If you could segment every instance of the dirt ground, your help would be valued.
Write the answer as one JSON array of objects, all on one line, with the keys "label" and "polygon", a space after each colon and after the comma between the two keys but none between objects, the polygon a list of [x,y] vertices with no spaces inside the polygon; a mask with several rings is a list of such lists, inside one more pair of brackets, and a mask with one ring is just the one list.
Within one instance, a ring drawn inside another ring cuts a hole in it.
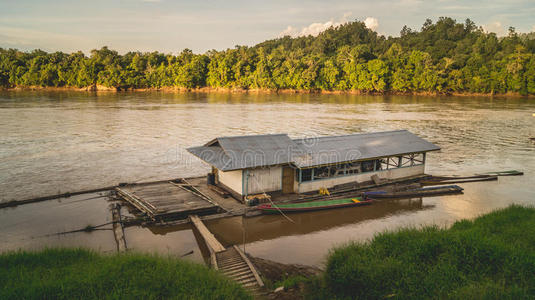
[{"label": "dirt ground", "polygon": [[304,284],[298,284],[298,286],[283,291],[275,292],[273,291],[278,287],[275,283],[280,282],[290,277],[297,276],[301,276],[307,278],[311,278],[322,273],[322,270],[318,268],[310,266],[295,264],[284,264],[256,257],[249,257],[252,262],[260,273],[263,279],[268,280],[275,285],[274,286],[267,288],[267,293],[264,298],[271,299],[303,299],[304,288]]}]

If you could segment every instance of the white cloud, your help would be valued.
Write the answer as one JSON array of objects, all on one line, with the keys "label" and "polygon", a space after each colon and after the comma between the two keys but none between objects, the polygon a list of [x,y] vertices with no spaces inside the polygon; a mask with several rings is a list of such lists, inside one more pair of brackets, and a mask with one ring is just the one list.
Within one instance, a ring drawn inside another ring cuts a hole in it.
[{"label": "white cloud", "polygon": [[141,0],[142,2],[153,3],[159,3],[162,1],[160,0]]},{"label": "white cloud", "polygon": [[534,24],[531,30],[533,32],[535,32],[535,26]]},{"label": "white cloud", "polygon": [[291,26],[288,26],[287,28],[279,33],[279,37],[290,36],[296,36],[297,34],[297,29]]},{"label": "white cloud", "polygon": [[364,22],[365,26],[371,30],[374,31],[379,27],[379,23],[377,18],[371,17],[367,17]]},{"label": "white cloud", "polygon": [[495,21],[495,22],[490,23],[482,26],[485,32],[493,32],[497,34],[499,36],[505,36],[507,32],[503,25],[499,21]]},{"label": "white cloud", "polygon": [[313,23],[307,26],[300,29],[289,26],[286,29],[279,33],[279,37],[288,36],[296,37],[301,36],[306,36],[310,35],[315,36],[331,27],[335,27],[343,24],[348,22],[348,18],[351,14],[351,12],[346,12],[337,22],[332,19],[324,23]]}]

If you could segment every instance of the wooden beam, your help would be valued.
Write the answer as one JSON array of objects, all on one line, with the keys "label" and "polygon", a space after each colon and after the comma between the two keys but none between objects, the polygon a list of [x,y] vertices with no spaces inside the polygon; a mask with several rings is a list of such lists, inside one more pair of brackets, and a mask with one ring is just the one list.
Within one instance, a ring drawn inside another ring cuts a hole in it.
[{"label": "wooden beam", "polygon": [[197,229],[205,241],[207,245],[210,250],[216,253],[221,252],[225,250],[225,248],[215,237],[208,229],[200,219],[197,215],[190,215],[189,218],[194,225]]},{"label": "wooden beam", "polygon": [[210,256],[211,260],[211,267],[216,270],[220,269],[219,268],[217,262],[216,253],[212,252],[211,252]]}]

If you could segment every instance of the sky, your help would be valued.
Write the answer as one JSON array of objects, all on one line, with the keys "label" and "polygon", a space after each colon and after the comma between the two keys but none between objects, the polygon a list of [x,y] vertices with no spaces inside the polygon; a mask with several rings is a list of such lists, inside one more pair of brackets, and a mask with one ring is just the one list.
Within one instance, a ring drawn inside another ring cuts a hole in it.
[{"label": "sky", "polygon": [[66,0],[0,0],[0,47],[24,50],[41,49],[47,51],[74,52],[80,50],[86,53],[93,49],[105,46],[123,53],[130,51],[156,51],[176,54],[186,47],[197,53],[203,53],[211,49],[221,50],[240,45],[254,45],[265,40],[285,35],[297,36],[311,34],[315,35],[330,26],[356,20],[362,21],[371,29],[383,35],[399,36],[400,29],[405,25],[419,30],[427,17],[435,21],[441,16],[449,16],[463,23],[467,17],[486,30],[502,35],[506,34],[508,26],[514,26],[518,32],[535,32],[535,0],[510,0],[506,1],[464,0],[455,1],[441,0],[396,0],[392,1],[376,0],[317,0],[309,1],[301,0],[249,1],[233,0],[218,1],[212,0],[199,1],[147,0],[98,0],[88,1]]}]

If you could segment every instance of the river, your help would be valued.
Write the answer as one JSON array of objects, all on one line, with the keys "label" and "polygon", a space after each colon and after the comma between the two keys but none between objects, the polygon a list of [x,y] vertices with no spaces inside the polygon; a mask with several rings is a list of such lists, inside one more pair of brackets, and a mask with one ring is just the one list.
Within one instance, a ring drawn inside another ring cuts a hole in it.
[{"label": "river", "polygon": [[[321,266],[330,248],[354,240],[365,241],[380,231],[427,224],[446,226],[461,218],[470,218],[512,204],[535,205],[535,144],[528,139],[535,136],[535,99],[515,98],[332,95],[306,94],[272,94],[136,93],[112,93],[4,91],[0,93],[0,202],[116,184],[120,182],[135,182],[202,175],[209,171],[209,167],[185,151],[187,147],[202,144],[218,136],[276,133],[287,133],[294,138],[406,129],[440,146],[443,150],[428,154],[426,172],[438,175],[463,175],[481,172],[514,169],[524,171],[525,176],[501,177],[498,182],[463,183],[464,195],[384,202],[365,207],[292,215],[290,220],[277,216],[264,216],[246,219],[234,218],[209,222],[208,226],[224,244],[245,244],[246,251],[253,255],[285,263],[301,263]],[[99,194],[92,197],[74,197],[0,210],[0,250],[31,249],[54,245],[90,247],[105,252],[113,252],[115,248],[112,232],[106,230],[57,236],[47,234],[106,222],[110,219],[107,202]],[[193,250],[193,255],[185,256],[195,260],[202,260],[202,255],[190,227],[166,228],[168,229],[132,227],[125,231],[129,247],[136,250],[180,255]]]}]

